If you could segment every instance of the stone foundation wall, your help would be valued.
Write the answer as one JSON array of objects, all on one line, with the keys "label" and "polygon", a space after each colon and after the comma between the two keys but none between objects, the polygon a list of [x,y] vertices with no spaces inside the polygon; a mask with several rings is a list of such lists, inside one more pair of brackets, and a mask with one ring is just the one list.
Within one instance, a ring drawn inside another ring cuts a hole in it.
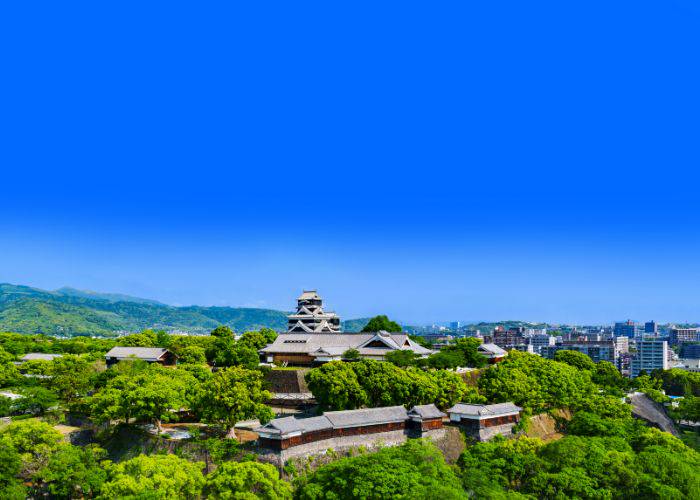
[{"label": "stone foundation wall", "polygon": [[517,423],[509,423],[505,424],[479,429],[477,434],[474,436],[480,441],[487,441],[491,439],[497,435],[502,435],[505,437],[512,437],[513,435],[512,429]]},{"label": "stone foundation wall", "polygon": [[442,428],[429,431],[413,433],[403,430],[399,430],[370,434],[337,437],[295,446],[282,451],[278,451],[262,448],[258,450],[259,460],[274,464],[281,469],[288,460],[296,458],[322,454],[331,449],[340,454],[362,446],[370,450],[386,446],[394,446],[402,444],[410,438],[421,437],[428,438],[435,441],[446,438],[446,428]]}]

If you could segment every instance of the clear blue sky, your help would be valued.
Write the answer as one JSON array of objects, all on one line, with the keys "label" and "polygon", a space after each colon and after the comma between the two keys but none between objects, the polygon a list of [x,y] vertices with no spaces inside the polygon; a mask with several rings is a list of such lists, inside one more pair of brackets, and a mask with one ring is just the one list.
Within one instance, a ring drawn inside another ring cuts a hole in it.
[{"label": "clear blue sky", "polygon": [[330,306],[346,318],[385,313],[404,322],[517,319],[583,323],[621,320],[700,321],[700,69],[700,8],[691,0],[395,3],[373,2],[266,3],[234,8],[230,4],[93,2],[2,5],[0,13],[0,41],[3,45],[0,120],[0,281],[50,288],[65,286],[143,295],[173,304],[244,305],[290,309],[301,288],[318,288]]}]

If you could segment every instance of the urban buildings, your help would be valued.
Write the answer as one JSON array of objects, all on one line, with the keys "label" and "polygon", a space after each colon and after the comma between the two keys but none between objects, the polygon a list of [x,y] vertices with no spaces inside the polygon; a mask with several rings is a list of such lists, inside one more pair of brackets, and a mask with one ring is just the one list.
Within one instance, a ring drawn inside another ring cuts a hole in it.
[{"label": "urban buildings", "polygon": [[700,359],[700,344],[683,344],[681,348],[681,358],[694,359]]},{"label": "urban buildings", "polygon": [[542,347],[541,352],[542,356],[549,359],[554,359],[556,352],[563,350],[568,350],[577,351],[587,355],[595,362],[603,361],[608,361],[617,365],[617,361],[618,353],[616,348],[616,344],[612,341],[593,341],[587,342],[565,341],[556,345]]},{"label": "urban buildings", "polygon": [[624,322],[616,322],[614,326],[614,336],[625,336],[629,338],[634,338],[636,333],[636,326],[635,322],[631,320],[628,320]]},{"label": "urban buildings", "polygon": [[645,335],[652,336],[657,336],[658,334],[658,326],[655,321],[650,321],[645,323],[644,330]]},{"label": "urban buildings", "polygon": [[554,346],[556,342],[556,337],[549,335],[545,333],[537,333],[529,337],[528,340],[533,349],[534,354],[541,354],[541,350],[545,347]]},{"label": "urban buildings", "polygon": [[339,316],[332,312],[323,312],[322,301],[316,290],[305,291],[298,297],[297,311],[288,316],[288,333],[340,333],[340,320]]},{"label": "urban buildings", "polygon": [[636,351],[632,355],[630,362],[630,377],[637,377],[641,371],[645,371],[649,374],[652,370],[659,369],[668,369],[668,345],[667,341],[657,340],[641,340],[637,342]]},{"label": "urban buildings", "polygon": [[700,342],[700,328],[685,328],[671,327],[669,337],[669,342],[672,346],[688,342]]}]

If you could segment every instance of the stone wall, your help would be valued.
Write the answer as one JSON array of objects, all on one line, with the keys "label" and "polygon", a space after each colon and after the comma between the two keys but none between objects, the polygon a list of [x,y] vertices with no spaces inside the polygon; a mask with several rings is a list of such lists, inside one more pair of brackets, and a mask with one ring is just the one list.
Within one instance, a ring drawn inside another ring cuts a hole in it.
[{"label": "stone wall", "polygon": [[337,437],[294,446],[284,450],[276,451],[260,447],[258,451],[259,460],[271,463],[280,468],[289,460],[301,457],[307,457],[326,453],[330,449],[337,453],[342,454],[358,447],[362,447],[372,450],[387,446],[394,446],[402,444],[410,438],[424,437],[436,441],[446,438],[446,430],[442,428],[423,432],[417,431],[397,430],[385,432]]},{"label": "stone wall", "polygon": [[502,435],[506,437],[513,437],[513,432],[512,430],[516,423],[507,423],[501,425],[493,426],[479,429],[475,436],[480,441],[487,441],[491,439],[497,435]]}]

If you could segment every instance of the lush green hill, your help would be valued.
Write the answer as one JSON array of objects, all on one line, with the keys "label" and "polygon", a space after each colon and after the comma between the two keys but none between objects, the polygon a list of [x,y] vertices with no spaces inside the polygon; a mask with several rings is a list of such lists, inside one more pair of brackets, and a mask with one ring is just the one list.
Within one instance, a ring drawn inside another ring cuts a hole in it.
[{"label": "lush green hill", "polygon": [[282,330],[286,327],[286,312],[267,309],[193,306],[185,307],[173,307],[153,301],[115,294],[103,294],[64,288],[56,291],[47,291],[34,288],[0,283],[0,331],[74,335],[108,335],[123,331],[137,331],[147,328],[192,331],[208,331],[221,324],[229,325],[235,332],[266,327]]},{"label": "lush green hill", "polygon": [[360,332],[367,324],[371,318],[360,318],[356,319],[353,319],[342,321],[342,330],[345,332]]}]

